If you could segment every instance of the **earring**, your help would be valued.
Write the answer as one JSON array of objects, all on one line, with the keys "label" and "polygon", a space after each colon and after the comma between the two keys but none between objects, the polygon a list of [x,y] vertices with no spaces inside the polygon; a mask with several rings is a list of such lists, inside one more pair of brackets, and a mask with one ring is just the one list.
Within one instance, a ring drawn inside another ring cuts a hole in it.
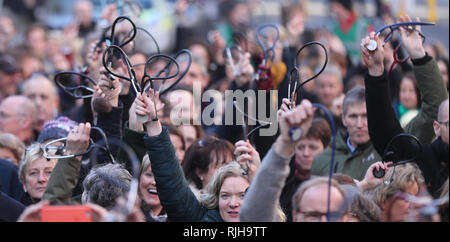
[{"label": "earring", "polygon": [[202,177],[200,177],[200,180],[203,181],[205,179]]}]

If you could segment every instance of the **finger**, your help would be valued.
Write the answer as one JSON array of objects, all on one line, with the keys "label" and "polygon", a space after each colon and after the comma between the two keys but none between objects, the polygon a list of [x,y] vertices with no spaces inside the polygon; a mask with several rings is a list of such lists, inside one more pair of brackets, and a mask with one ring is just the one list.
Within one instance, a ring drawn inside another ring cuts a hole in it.
[{"label": "finger", "polygon": [[245,141],[241,140],[235,143],[235,147],[238,146],[243,146],[247,143]]},{"label": "finger", "polygon": [[392,161],[385,163],[385,167],[387,171],[393,163]]},{"label": "finger", "polygon": [[90,136],[91,129],[91,125],[88,121],[85,126],[85,128],[83,134],[84,135],[88,137]]},{"label": "finger", "polygon": [[244,146],[240,146],[235,149],[235,154],[250,153],[251,151],[248,147]]},{"label": "finger", "polygon": [[237,160],[239,163],[244,162],[250,161],[250,162],[252,161],[252,157],[250,155],[246,154],[241,154],[241,155],[237,157]]},{"label": "finger", "polygon": [[[417,31],[420,32],[421,32],[421,27],[423,26],[420,25],[416,25],[418,26],[415,26]],[[416,17],[416,22],[421,22],[420,17]]]},{"label": "finger", "polygon": [[136,107],[136,112],[147,114],[151,113],[150,112],[148,109],[140,107]]},{"label": "finger", "polygon": [[79,137],[83,132],[84,134],[85,124],[84,123],[80,123],[78,127],[77,134]]}]

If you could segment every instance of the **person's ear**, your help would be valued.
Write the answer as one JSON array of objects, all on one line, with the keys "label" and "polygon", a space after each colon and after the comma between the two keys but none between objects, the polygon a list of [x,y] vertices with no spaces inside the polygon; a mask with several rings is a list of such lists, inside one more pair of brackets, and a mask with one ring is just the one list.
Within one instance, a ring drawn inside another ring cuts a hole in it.
[{"label": "person's ear", "polygon": [[346,121],[344,111],[341,115],[341,119],[344,126],[345,127],[347,127],[347,122]]},{"label": "person's ear", "polygon": [[203,183],[204,178],[204,174],[205,175],[203,171],[202,171],[198,168],[196,168],[195,171],[196,174]]},{"label": "person's ear", "polygon": [[437,138],[438,137],[440,136],[440,124],[436,121],[434,121],[433,124],[434,132]]}]

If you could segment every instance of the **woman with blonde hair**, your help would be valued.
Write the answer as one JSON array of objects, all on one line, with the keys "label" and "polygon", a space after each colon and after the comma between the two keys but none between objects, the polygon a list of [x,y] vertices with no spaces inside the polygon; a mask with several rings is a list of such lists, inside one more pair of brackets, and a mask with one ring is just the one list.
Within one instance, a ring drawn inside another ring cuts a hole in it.
[{"label": "woman with blonde hair", "polygon": [[58,160],[53,159],[47,160],[43,155],[43,151],[40,143],[35,143],[30,146],[26,149],[22,159],[20,162],[19,171],[19,178],[22,183],[27,196],[24,197],[21,202],[25,205],[28,205],[39,202],[43,196],[45,191],[52,172]]},{"label": "woman with blonde hair", "polygon": [[385,176],[385,182],[378,185],[371,191],[369,193],[374,201],[381,209],[381,221],[386,222],[396,222],[405,221],[405,220],[410,208],[410,202],[405,197],[405,195],[410,195],[415,196],[419,193],[419,189],[424,182],[424,178],[421,171],[415,163],[410,163],[404,165],[398,166],[389,170]]}]

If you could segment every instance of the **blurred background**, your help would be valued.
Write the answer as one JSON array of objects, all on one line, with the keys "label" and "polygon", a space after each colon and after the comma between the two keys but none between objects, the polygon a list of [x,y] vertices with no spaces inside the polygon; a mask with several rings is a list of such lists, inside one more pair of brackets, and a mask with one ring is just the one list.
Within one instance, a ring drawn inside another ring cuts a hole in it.
[{"label": "blurred background", "polygon": [[[168,41],[160,35],[173,35],[172,31],[176,25],[194,26],[201,31],[205,40],[209,30],[214,29],[223,18],[226,0],[187,0],[183,1],[171,0],[135,0],[131,1],[123,0],[91,0],[94,7],[92,16],[96,22],[100,19],[103,9],[107,4],[116,3],[123,12],[133,12],[132,7],[127,7],[131,3],[137,6],[140,12],[139,24],[152,31],[157,37],[159,41]],[[439,40],[449,50],[449,1],[445,0],[352,0],[354,8],[359,17],[367,18],[376,30],[382,24],[383,15],[390,15],[395,19],[401,15],[407,14],[414,17],[419,17],[423,20],[437,23],[436,27],[423,29],[424,34],[431,40]],[[31,21],[37,21],[43,23],[52,29],[59,29],[71,23],[74,19],[73,11],[75,0],[0,0],[0,12],[14,18],[18,33],[25,32],[25,26]],[[298,3],[302,4],[307,14],[305,21],[305,26],[310,29],[327,28],[334,17],[330,10],[329,0],[247,0],[250,7],[250,27],[255,27],[263,23],[281,23],[282,7],[289,4]],[[188,6],[183,6],[186,18],[182,22],[176,21],[173,17],[176,13],[179,2],[186,2]],[[175,43],[162,44],[165,49],[172,47]],[[17,38],[22,37],[18,34]]]}]

